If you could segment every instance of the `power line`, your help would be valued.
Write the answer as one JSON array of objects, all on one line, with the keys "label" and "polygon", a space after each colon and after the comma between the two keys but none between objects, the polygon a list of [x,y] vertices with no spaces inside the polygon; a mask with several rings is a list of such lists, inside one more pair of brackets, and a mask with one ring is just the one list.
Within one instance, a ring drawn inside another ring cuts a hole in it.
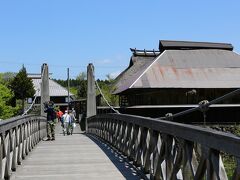
[{"label": "power line", "polygon": [[[10,65],[15,64],[23,65],[32,66],[40,66],[43,64],[27,63],[21,62],[5,61],[0,61],[0,64],[12,64]],[[73,66],[65,65],[53,64],[49,63],[48,65],[51,67],[52,65],[55,68],[68,68],[66,67],[73,68],[87,68],[87,64],[86,66],[80,65],[71,65]],[[113,66],[105,66],[99,65],[101,66],[96,65],[95,67],[100,68],[114,68],[127,67],[123,65]]]}]

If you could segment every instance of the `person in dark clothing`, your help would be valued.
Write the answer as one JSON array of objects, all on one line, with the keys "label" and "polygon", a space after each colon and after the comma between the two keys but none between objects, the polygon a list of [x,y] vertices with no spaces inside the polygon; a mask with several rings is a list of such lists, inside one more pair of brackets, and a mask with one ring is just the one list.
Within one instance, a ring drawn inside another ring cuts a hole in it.
[{"label": "person in dark clothing", "polygon": [[48,140],[47,138],[48,142],[50,140],[55,140],[55,121],[54,121],[56,118],[56,113],[54,107],[54,103],[51,101],[49,101],[49,102],[45,104],[45,108],[44,112],[47,113],[47,136]]}]

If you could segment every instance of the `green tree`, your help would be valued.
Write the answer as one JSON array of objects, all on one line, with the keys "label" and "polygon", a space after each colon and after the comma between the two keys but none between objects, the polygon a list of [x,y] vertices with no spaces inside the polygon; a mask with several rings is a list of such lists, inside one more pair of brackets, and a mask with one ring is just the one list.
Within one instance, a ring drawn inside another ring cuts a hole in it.
[{"label": "green tree", "polygon": [[87,96],[87,80],[79,80],[79,85],[77,93],[77,96],[81,98],[86,98]]},{"label": "green tree", "polygon": [[77,96],[80,98],[86,98],[87,96],[87,76],[86,72],[80,72],[76,79],[78,86]]},{"label": "green tree", "polygon": [[[107,100],[109,104],[113,106],[117,106],[119,105],[119,101],[118,96],[111,94],[113,90],[114,86],[113,83],[114,85],[114,80],[112,79],[110,75],[106,75],[107,79],[103,81],[104,80],[100,80],[98,79],[97,81],[100,88],[103,94]],[[102,97],[101,101],[101,105],[107,105],[105,101],[104,101]],[[97,93],[99,94],[100,93],[97,89]]]},{"label": "green tree", "polygon": [[27,72],[25,67],[23,66],[21,70],[19,72],[10,83],[9,86],[12,90],[16,99],[21,99],[22,101],[22,111],[24,111],[24,104],[25,98],[29,97],[33,97],[35,93],[35,91],[32,80],[31,79],[27,77]]},{"label": "green tree", "polygon": [[16,75],[16,73],[10,72],[6,72],[4,73],[0,73],[1,78],[1,82],[6,85],[8,85],[13,79]]},{"label": "green tree", "polygon": [[6,119],[12,117],[17,113],[18,109],[17,107],[15,108],[9,105],[9,103],[13,97],[14,96],[10,89],[7,88],[4,84],[0,83],[0,119]]},{"label": "green tree", "polygon": [[83,80],[86,80],[87,79],[87,75],[86,72],[80,72],[76,79],[77,80],[81,80],[79,81]]}]

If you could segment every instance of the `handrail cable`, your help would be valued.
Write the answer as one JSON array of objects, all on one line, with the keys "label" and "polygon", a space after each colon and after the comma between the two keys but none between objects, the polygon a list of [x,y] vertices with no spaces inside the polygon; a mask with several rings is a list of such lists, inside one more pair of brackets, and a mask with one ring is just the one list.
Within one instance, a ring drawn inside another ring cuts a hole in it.
[{"label": "handrail cable", "polygon": [[156,119],[159,119],[164,120],[171,119],[184,115],[188,114],[192,112],[194,112],[198,110],[203,111],[204,109],[204,111],[213,104],[215,104],[231,97],[236,95],[240,93],[240,88],[238,89],[237,89],[220,97],[217,98],[209,102],[206,102],[206,100],[203,100],[207,103],[201,103],[202,101],[200,102],[198,107],[193,108],[174,114],[173,114],[170,116],[160,117]]},{"label": "handrail cable", "polygon": [[109,103],[102,92],[99,86],[97,81],[95,81],[95,83],[99,91],[107,105],[115,112],[118,114],[120,114],[120,112],[118,110],[114,109],[114,107],[109,104]]},{"label": "handrail cable", "polygon": [[35,103],[37,96],[37,95],[40,90],[41,89],[37,89],[37,90],[36,94],[32,103],[29,107],[22,115],[23,116],[27,114],[28,112],[29,111],[30,111]]},{"label": "handrail cable", "polygon": [[[37,95],[40,90],[41,89],[37,89],[37,91],[33,101],[29,108],[21,115],[23,116],[27,114],[29,110],[31,110],[33,106],[35,103],[37,96]],[[45,72],[45,66],[46,68],[45,63],[42,67],[41,77],[42,79],[42,76]]]}]

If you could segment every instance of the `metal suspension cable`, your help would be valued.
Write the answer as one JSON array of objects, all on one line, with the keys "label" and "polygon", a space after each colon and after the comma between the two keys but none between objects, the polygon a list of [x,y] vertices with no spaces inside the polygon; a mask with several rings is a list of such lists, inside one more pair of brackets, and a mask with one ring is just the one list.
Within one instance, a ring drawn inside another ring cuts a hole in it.
[{"label": "metal suspension cable", "polygon": [[231,92],[224,95],[213,100],[212,101],[201,104],[198,105],[200,106],[190,109],[174,114],[171,115],[166,117],[161,117],[157,118],[160,119],[165,120],[171,118],[169,119],[175,118],[180,116],[185,115],[198,110],[202,110],[207,108],[211,106],[209,105],[215,104],[224,100],[232,97],[240,93],[240,88],[238,89],[237,89]]},{"label": "metal suspension cable", "polygon": [[[40,90],[41,89],[37,89],[37,91],[33,101],[29,108],[22,114],[22,116],[26,115],[28,112],[29,111],[30,111],[35,103],[37,96],[37,95]],[[42,78],[42,73],[43,75],[45,71],[45,67],[43,64],[42,69],[41,76]]]},{"label": "metal suspension cable", "polygon": [[29,107],[22,115],[23,116],[27,114],[28,112],[29,111],[30,111],[35,103],[37,97],[38,91],[39,93],[40,89],[38,89],[35,96],[33,101],[31,105]]},{"label": "metal suspension cable", "polygon": [[112,109],[115,113],[120,114],[120,112],[118,110],[114,109],[115,108],[111,106],[105,97],[100,88],[97,81],[95,81],[95,83],[99,91],[107,105]]}]

